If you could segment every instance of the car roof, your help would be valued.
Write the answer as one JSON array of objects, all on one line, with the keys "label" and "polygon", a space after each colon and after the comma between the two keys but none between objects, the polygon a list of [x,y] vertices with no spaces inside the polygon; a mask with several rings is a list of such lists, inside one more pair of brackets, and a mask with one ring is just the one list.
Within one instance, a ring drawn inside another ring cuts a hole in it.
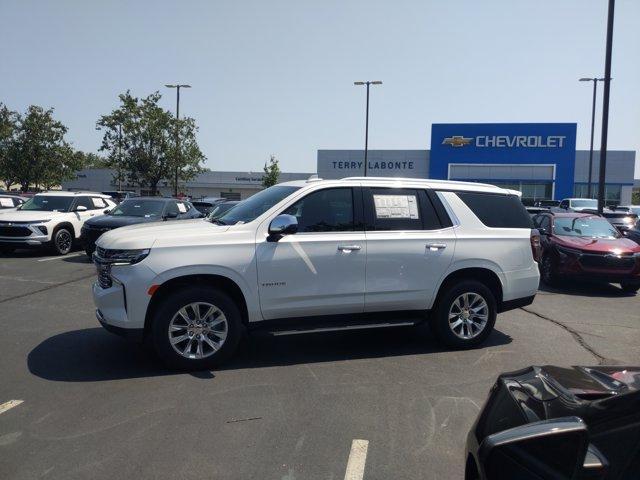
[{"label": "car roof", "polygon": [[135,197],[124,199],[123,202],[138,201],[162,201],[166,203],[166,202],[173,201],[173,200],[185,202],[187,200],[181,200],[168,197],[143,196],[138,196],[140,197]]},{"label": "car roof", "polygon": [[598,214],[590,213],[568,212],[557,212],[559,213],[551,212],[545,212],[540,215],[549,214],[554,217],[561,218],[578,218],[589,217],[602,218]]},{"label": "car roof", "polygon": [[0,197],[7,198],[16,198],[23,199],[25,198],[18,195],[10,194],[0,194]]},{"label": "car roof", "polygon": [[409,189],[417,187],[446,190],[473,191],[506,194],[514,194],[514,191],[505,189],[492,185],[483,183],[443,180],[390,177],[348,177],[346,178],[331,180],[327,180],[316,178],[311,178],[307,180],[298,180],[280,183],[279,185],[285,186],[304,187],[310,185],[324,184],[329,185],[339,185],[343,183],[357,182],[363,186],[389,186],[401,188],[406,185]]},{"label": "car roof", "polygon": [[112,198],[108,195],[102,194],[103,193],[84,191],[64,191],[50,191],[38,193],[37,192],[36,196],[57,196],[74,197],[82,195],[86,195],[95,196],[103,198]]}]

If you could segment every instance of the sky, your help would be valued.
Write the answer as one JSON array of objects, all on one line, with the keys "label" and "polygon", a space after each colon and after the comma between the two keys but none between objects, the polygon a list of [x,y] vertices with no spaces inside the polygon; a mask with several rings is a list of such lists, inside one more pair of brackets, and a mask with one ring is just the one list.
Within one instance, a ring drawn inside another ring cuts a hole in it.
[{"label": "sky", "polygon": [[[431,123],[538,122],[578,122],[577,148],[589,149],[592,86],[577,79],[604,75],[607,0],[427,0],[405,1],[292,0],[248,1],[241,0],[173,1],[0,0],[0,101],[21,112],[31,104],[55,108],[55,116],[70,128],[67,137],[77,149],[96,153],[102,139],[94,123],[117,106],[117,95],[128,89],[138,97],[160,90],[164,108],[175,110],[175,91],[164,88],[164,83],[189,83],[194,88],[181,92],[180,114],[194,117],[199,127],[198,141],[207,159],[206,166],[214,170],[260,170],[271,154],[276,155],[284,172],[315,172],[317,149],[362,149],[364,144],[365,90],[352,84],[358,80],[382,80],[371,92],[369,149],[429,149]],[[608,149],[640,149],[640,0],[616,1]],[[601,87],[596,118],[596,146],[600,145]]]}]

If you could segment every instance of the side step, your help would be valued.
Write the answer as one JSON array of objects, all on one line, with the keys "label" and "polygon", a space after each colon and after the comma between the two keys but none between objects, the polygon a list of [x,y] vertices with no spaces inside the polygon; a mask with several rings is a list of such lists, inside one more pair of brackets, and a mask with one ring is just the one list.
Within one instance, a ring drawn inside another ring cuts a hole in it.
[{"label": "side step", "polygon": [[296,335],[301,334],[344,331],[371,329],[415,326],[425,321],[426,317],[424,312],[392,312],[392,315],[387,314],[362,314],[314,317],[272,320],[257,322],[249,327],[251,331],[258,331],[274,336]]}]

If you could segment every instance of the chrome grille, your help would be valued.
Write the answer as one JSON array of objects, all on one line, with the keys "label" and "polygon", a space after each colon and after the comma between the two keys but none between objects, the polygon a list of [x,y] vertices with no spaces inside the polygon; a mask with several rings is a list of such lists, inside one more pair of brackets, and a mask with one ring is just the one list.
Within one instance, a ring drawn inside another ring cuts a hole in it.
[{"label": "chrome grille", "polygon": [[112,287],[111,269],[109,264],[107,264],[96,262],[97,271],[98,277],[98,283],[100,287],[104,289]]}]

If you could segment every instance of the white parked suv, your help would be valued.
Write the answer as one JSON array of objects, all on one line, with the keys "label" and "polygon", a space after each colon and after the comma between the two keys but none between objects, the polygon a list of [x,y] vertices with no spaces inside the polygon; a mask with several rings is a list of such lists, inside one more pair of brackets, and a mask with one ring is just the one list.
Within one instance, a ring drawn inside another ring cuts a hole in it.
[{"label": "white parked suv", "polygon": [[17,248],[42,247],[48,247],[55,253],[59,255],[66,255],[71,249],[74,242],[80,238],[82,226],[87,219],[97,215],[101,215],[116,205],[109,196],[96,193],[56,191],[38,194],[28,200],[16,209],[0,213],[0,248],[5,254]]},{"label": "white parked suv", "polygon": [[532,234],[532,221],[516,195],[495,186],[473,183],[369,177],[326,181],[315,179],[282,183],[255,194],[212,223],[205,219],[118,228],[99,237],[94,258],[99,274],[93,290],[97,318],[107,330],[134,338],[150,340],[157,352],[171,367],[205,369],[232,355],[246,329],[258,326],[292,330],[377,327],[429,321],[441,342],[456,348],[479,345],[491,332],[498,313],[532,303],[540,277],[535,259],[539,238]]}]

